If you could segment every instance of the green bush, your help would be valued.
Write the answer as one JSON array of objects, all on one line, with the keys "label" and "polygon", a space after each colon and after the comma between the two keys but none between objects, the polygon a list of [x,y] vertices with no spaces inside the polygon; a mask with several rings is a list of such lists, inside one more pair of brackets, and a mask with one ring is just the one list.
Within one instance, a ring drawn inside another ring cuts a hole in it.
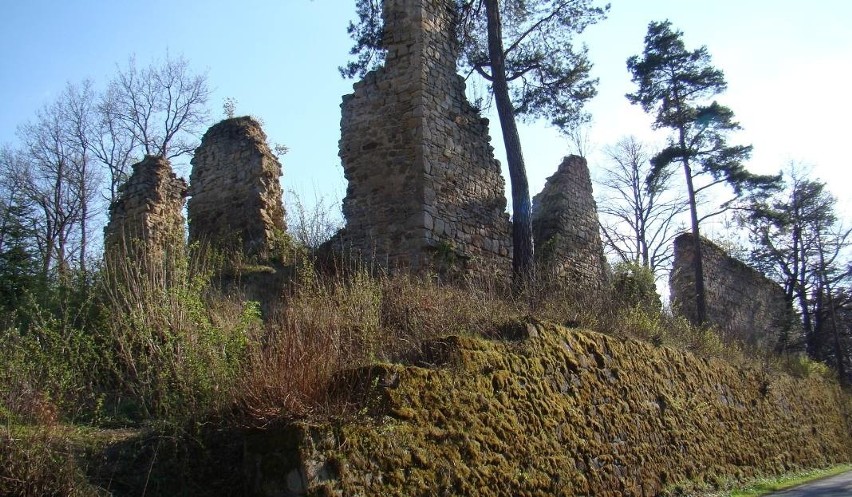
[{"label": "green bush", "polygon": [[104,269],[103,291],[105,296],[105,343],[112,356],[112,371],[116,389],[113,396],[130,400],[130,409],[124,412],[137,417],[171,420],[180,423],[223,407],[229,401],[247,356],[249,345],[258,341],[262,326],[258,304],[220,295],[213,282],[216,259],[200,251],[193,250],[186,254],[182,252],[148,257],[132,261],[120,258],[108,260]]},{"label": "green bush", "polygon": [[661,311],[662,305],[656,287],[654,273],[646,266],[634,262],[630,263],[620,262],[613,267],[612,274],[612,287],[616,302],[619,307],[626,308],[638,307],[650,311]]},{"label": "green bush", "polygon": [[0,330],[0,403],[0,414],[7,418],[22,422],[54,423],[61,418],[70,419],[86,418],[97,401],[97,391],[104,362],[102,351],[95,337],[88,328],[91,323],[80,317],[92,313],[93,304],[89,301],[62,302],[61,298],[47,299],[42,295],[43,303],[39,303],[36,296],[28,295],[25,306],[18,311],[26,318],[19,320],[19,325],[12,325]]}]

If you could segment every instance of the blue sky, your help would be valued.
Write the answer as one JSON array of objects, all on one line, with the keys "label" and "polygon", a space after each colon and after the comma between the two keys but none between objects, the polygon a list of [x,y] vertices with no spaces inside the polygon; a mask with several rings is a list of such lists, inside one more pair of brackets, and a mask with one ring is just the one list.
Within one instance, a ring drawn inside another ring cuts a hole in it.
[{"label": "blue sky", "polygon": [[[15,129],[60,92],[66,82],[90,78],[100,85],[133,53],[141,64],[169,53],[187,57],[195,70],[207,71],[214,93],[210,103],[215,119],[222,118],[221,104],[226,97],[237,98],[237,113],[261,117],[270,141],[286,144],[291,151],[284,159],[284,185],[311,200],[314,193],[341,198],[346,188],[337,156],[341,96],[351,91],[352,81],[341,80],[336,68],[345,62],[350,43],[344,29],[355,13],[352,0],[246,0],[242,2],[157,0],[2,0],[0,23],[0,95],[4,104],[0,119],[0,143],[15,144]],[[725,71],[730,90],[719,99],[732,108],[745,130],[733,140],[756,147],[749,168],[764,173],[776,171],[792,159],[813,165],[815,175],[827,181],[843,207],[852,205],[849,141],[852,94],[848,89],[852,78],[852,1],[822,0],[806,4],[798,0],[718,0],[712,3],[689,0],[612,0],[610,17],[577,39],[588,44],[596,78],[600,78],[599,95],[587,108],[593,115],[591,167],[594,172],[601,163],[600,148],[629,133],[650,140],[662,140],[649,131],[649,118],[626,102],[624,94],[634,90],[624,64],[629,55],[640,53],[648,21],[667,19],[684,32],[688,48],[707,44],[715,65]],[[532,193],[536,193],[569,150],[569,144],[553,130],[539,123],[523,127],[522,136]],[[497,126],[491,131],[499,159],[504,156]]]}]

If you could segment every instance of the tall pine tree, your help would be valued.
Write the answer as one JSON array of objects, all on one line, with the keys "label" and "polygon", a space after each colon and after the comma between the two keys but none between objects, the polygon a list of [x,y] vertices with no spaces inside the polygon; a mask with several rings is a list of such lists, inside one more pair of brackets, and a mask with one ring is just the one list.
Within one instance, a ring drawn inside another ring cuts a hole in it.
[{"label": "tall pine tree", "polygon": [[[710,99],[723,92],[727,86],[722,71],[713,67],[706,46],[692,51],[686,49],[681,32],[673,29],[669,21],[650,23],[642,56],[632,56],[627,61],[627,66],[638,88],[636,92],[625,95],[631,103],[640,105],[648,113],[655,113],[654,127],[670,129],[672,133],[667,146],[652,159],[652,166],[658,170],[681,165],[685,176],[693,240],[695,247],[695,294],[696,316],[699,323],[706,322],[706,302],[699,225],[702,220],[725,211],[746,190],[775,188],[780,177],[755,175],[746,170],[742,163],[750,156],[752,146],[728,146],[727,134],[740,128],[731,110]],[[699,216],[697,198],[702,192],[720,184],[726,184],[733,188],[734,198],[721,204],[720,209]]]}]

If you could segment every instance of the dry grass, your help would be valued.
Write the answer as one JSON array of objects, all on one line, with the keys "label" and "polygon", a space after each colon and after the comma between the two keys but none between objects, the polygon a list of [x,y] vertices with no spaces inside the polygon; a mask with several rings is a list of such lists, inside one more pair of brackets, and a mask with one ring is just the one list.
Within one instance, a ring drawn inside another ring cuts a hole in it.
[{"label": "dry grass", "polygon": [[36,427],[25,430],[13,430],[8,427],[0,427],[0,495],[24,497],[61,496],[87,496],[106,495],[88,484],[84,473],[68,441],[55,433],[53,427]]},{"label": "dry grass", "polygon": [[282,418],[290,419],[311,415],[332,415],[344,412],[346,401],[331,394],[337,372],[379,362],[405,362],[424,355],[424,346],[449,335],[469,335],[501,340],[506,324],[531,319],[590,329],[621,338],[636,338],[653,344],[686,350],[703,357],[720,358],[737,365],[749,365],[777,371],[788,369],[787,362],[801,375],[817,371],[809,365],[801,366],[801,362],[776,359],[762,351],[746,350],[741,344],[725,342],[714,328],[696,326],[656,306],[640,304],[631,305],[609,288],[579,287],[563,280],[540,277],[514,293],[503,280],[481,276],[447,283],[432,275],[389,275],[361,267],[331,274],[316,271],[308,262],[301,266],[290,293],[285,297],[277,313],[267,321],[262,341],[251,348],[241,379],[235,389],[234,405],[245,421],[265,423]]},{"label": "dry grass", "polygon": [[[2,329],[0,359],[14,358],[15,370],[0,365],[0,418],[49,428],[85,408],[92,411],[87,418],[95,422],[166,422],[172,429],[215,419],[250,427],[311,416],[328,416],[352,413],[341,381],[358,381],[340,372],[375,363],[408,361],[428,354],[428,345],[449,335],[476,336],[500,341],[508,324],[531,319],[590,329],[621,338],[630,337],[732,362],[793,371],[800,376],[825,373],[823,368],[809,361],[772,359],[764,354],[751,354],[736,344],[725,343],[713,329],[696,327],[657,308],[631,304],[608,288],[579,287],[563,280],[541,276],[515,292],[499,277],[481,276],[447,283],[432,275],[391,275],[359,266],[338,272],[319,272],[303,252],[288,264],[295,275],[278,306],[262,323],[258,306],[237,294],[225,295],[215,275],[222,270],[225,258],[190,250],[161,257],[119,258],[107,262],[102,273],[100,310],[104,317],[97,330],[52,329],[51,320],[42,320],[40,335],[59,345],[46,349],[23,344],[17,329]],[[73,495],[80,483],[63,447],[38,432],[25,440],[13,437],[6,430],[0,439],[3,490],[28,480],[28,487],[14,487],[13,495]],[[63,389],[82,399],[99,399],[97,405],[70,406],[55,399]],[[77,342],[92,348],[75,363],[61,360]],[[89,367],[89,376],[80,374],[82,367]]]},{"label": "dry grass", "polygon": [[276,314],[267,324],[264,339],[250,353],[243,378],[238,387],[235,401],[239,411],[260,422],[312,414],[333,414],[344,407],[345,399],[330,397],[330,384],[337,372],[376,362],[396,361],[416,354],[423,343],[431,339],[454,334],[473,334],[484,335],[516,314],[515,310],[504,301],[468,288],[440,285],[430,278],[405,275],[395,277],[370,275],[366,270],[357,270],[345,276],[321,276],[307,267]]}]

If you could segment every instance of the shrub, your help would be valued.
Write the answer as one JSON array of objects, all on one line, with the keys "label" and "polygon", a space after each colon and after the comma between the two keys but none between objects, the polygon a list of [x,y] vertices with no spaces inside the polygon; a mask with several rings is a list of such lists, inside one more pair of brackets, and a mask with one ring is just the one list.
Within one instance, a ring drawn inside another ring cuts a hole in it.
[{"label": "shrub", "polygon": [[381,285],[364,271],[359,271],[347,279],[321,278],[309,263],[301,267],[292,291],[283,307],[268,321],[263,339],[250,348],[245,369],[235,393],[235,406],[242,417],[247,417],[249,422],[263,422],[284,417],[297,417],[316,411],[327,404],[328,382],[335,371],[359,365],[370,359],[374,359],[381,344],[379,340],[381,301]]},{"label": "shrub", "polygon": [[656,287],[654,274],[650,268],[641,264],[620,262],[613,267],[612,276],[612,289],[617,305],[622,308],[631,308],[638,307],[651,311],[661,311],[662,305]]},{"label": "shrub", "polygon": [[71,419],[87,416],[96,402],[96,387],[103,362],[102,355],[94,336],[87,330],[77,326],[79,314],[89,312],[90,302],[78,302],[78,307],[64,305],[51,309],[37,302],[34,296],[30,295],[21,313],[27,316],[25,325],[0,328],[0,378],[0,414],[4,417],[20,422],[51,424],[62,418]]},{"label": "shrub", "polygon": [[121,398],[131,399],[130,412],[123,413],[139,419],[152,417],[181,423],[220,408],[228,402],[248,354],[249,344],[258,340],[261,329],[260,312],[257,303],[244,303],[239,298],[222,296],[212,281],[221,259],[194,246],[188,253],[178,251],[168,254],[150,254],[134,260],[118,257],[111,258],[105,263],[103,285],[107,318],[104,327],[106,345],[112,356],[112,375],[116,390],[112,393],[116,406]]}]

